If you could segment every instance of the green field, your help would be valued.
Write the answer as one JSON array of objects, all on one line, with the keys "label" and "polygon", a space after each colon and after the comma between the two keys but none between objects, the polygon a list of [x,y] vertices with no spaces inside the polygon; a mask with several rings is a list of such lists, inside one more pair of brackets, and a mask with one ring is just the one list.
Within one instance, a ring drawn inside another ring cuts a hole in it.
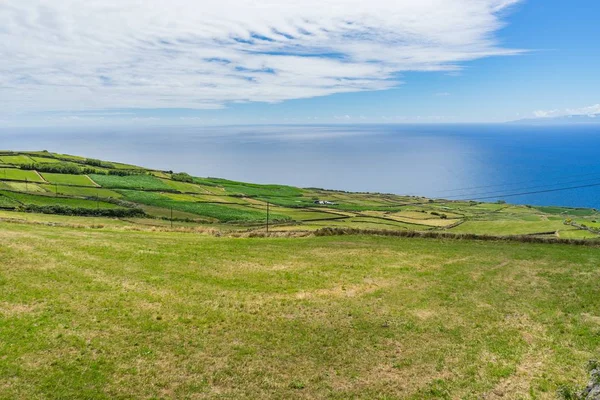
[{"label": "green field", "polygon": [[0,195],[7,197],[21,204],[26,205],[46,206],[57,205],[61,205],[74,208],[85,208],[94,209],[98,208],[103,209],[108,209],[123,208],[114,204],[101,201],[97,201],[81,199],[61,197],[57,197],[50,195],[36,195],[21,193],[4,191],[0,190]]},{"label": "green field", "polygon": [[119,176],[111,175],[98,175],[94,174],[89,177],[96,183],[103,187],[113,189],[153,190],[172,190],[172,188],[154,176],[146,175]]},{"label": "green field", "polygon": [[21,165],[24,164],[30,164],[34,162],[31,157],[30,157],[26,155],[0,155],[0,163],[7,164]]},{"label": "green field", "polygon": [[20,181],[39,182],[43,182],[42,178],[34,171],[17,169],[13,168],[0,168],[0,180],[13,180]]},{"label": "green field", "polygon": [[[240,208],[236,208],[232,205],[225,205],[185,201],[176,201],[166,196],[152,192],[130,191],[121,191],[127,200],[134,202],[156,207],[167,209],[173,208],[175,210],[207,217],[214,218],[220,221],[225,222],[237,221],[241,222],[266,221],[266,210],[261,211],[253,209],[249,207]],[[288,219],[285,215],[272,214],[272,218],[282,220]]]},{"label": "green field", "polygon": [[51,173],[41,173],[45,180],[52,184],[68,185],[77,186],[81,186],[96,187],[96,185],[92,182],[88,176],[84,175],[61,174]]},{"label": "green field", "polygon": [[43,186],[47,192],[52,193],[57,193],[64,196],[85,197],[113,198],[121,198],[122,195],[112,190],[93,187],[70,186],[66,185],[51,185],[47,184]]},{"label": "green field", "polygon": [[252,239],[220,238],[184,233],[126,231],[116,225],[98,230],[0,222],[0,399],[109,399],[120,398],[293,399],[555,399],[559,386],[583,384],[586,361],[600,355],[600,253],[597,248],[557,245],[386,238],[361,236]]}]

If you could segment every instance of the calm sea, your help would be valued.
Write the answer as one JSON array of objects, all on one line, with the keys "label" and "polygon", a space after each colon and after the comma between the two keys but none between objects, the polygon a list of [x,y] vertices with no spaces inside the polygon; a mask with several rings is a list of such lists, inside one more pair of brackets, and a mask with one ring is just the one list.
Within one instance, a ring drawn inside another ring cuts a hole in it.
[{"label": "calm sea", "polygon": [[[296,186],[420,195],[455,199],[472,198],[490,201],[502,199],[512,203],[546,205],[557,205],[600,208],[600,187],[588,185],[600,184],[600,125],[536,127],[508,125],[379,125],[337,126],[270,126],[193,128],[189,127],[41,129],[0,129],[0,149],[19,150],[45,150],[136,164],[154,168],[187,172],[199,176],[209,176],[261,183],[282,183]],[[553,190],[581,186],[589,186],[571,190],[558,191]]]}]

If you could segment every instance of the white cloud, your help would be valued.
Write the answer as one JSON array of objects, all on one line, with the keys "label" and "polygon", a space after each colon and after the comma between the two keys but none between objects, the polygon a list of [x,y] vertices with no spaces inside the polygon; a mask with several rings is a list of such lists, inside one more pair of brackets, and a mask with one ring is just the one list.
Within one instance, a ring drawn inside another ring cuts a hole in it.
[{"label": "white cloud", "polygon": [[218,109],[232,102],[272,102],[350,92],[387,89],[399,85],[398,74],[405,71],[459,71],[461,63],[484,57],[516,54],[520,51],[503,49],[494,38],[494,33],[503,26],[501,15],[506,8],[521,0],[338,0],[277,0],[268,2],[252,0],[6,0],[0,3],[0,105],[5,112],[53,110],[75,111],[114,108],[176,108]]},{"label": "white cloud", "polygon": [[572,109],[568,109],[560,110],[562,109],[546,110],[538,110],[533,113],[536,118],[552,118],[570,116],[589,116],[593,117],[600,116],[600,104],[596,104],[591,106],[579,108]]}]

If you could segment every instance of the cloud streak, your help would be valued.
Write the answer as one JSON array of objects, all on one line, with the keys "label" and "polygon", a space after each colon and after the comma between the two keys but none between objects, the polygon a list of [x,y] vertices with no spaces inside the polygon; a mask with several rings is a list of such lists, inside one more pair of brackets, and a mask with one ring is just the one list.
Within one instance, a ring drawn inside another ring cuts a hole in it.
[{"label": "cloud streak", "polygon": [[96,110],[116,108],[174,108],[217,109],[236,102],[275,102],[341,93],[382,90],[398,86],[400,73],[410,71],[458,71],[462,63],[485,57],[519,54],[518,50],[503,49],[493,36],[503,26],[502,13],[520,0],[371,0],[367,2],[360,0],[277,0],[266,2],[251,0],[53,0],[8,0],[0,4],[0,103],[4,112],[60,110]]},{"label": "cloud streak", "polygon": [[534,116],[537,118],[552,118],[572,116],[588,116],[593,117],[600,116],[600,104],[596,104],[591,106],[579,108],[572,109],[568,109],[540,110],[534,112]]}]

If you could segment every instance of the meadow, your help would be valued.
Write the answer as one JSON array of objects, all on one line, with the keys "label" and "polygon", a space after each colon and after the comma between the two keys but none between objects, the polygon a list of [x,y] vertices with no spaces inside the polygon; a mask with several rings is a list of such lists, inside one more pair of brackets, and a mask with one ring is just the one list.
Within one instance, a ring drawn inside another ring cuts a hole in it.
[{"label": "meadow", "polygon": [[97,185],[91,181],[89,177],[85,175],[62,174],[52,173],[42,173],[43,178],[48,182],[52,184],[68,185],[75,186],[83,186],[96,187]]},{"label": "meadow", "polygon": [[104,209],[111,209],[120,208],[120,206],[102,201],[98,201],[74,198],[58,197],[51,195],[37,195],[0,190],[0,196],[8,198],[20,204],[25,205],[45,206],[60,205],[67,207],[97,209],[97,208]]},{"label": "meadow", "polygon": [[[286,238],[237,238],[162,231],[130,231],[124,223],[114,219],[44,216],[51,225],[70,220],[73,226],[50,226],[32,221],[6,222],[3,218],[20,213],[0,212],[0,399],[123,399],[127,398],[286,399],[553,399],[562,385],[581,385],[585,380],[585,362],[600,355],[600,253],[596,247],[361,236]],[[82,224],[97,220],[107,225],[84,228]]]}]

